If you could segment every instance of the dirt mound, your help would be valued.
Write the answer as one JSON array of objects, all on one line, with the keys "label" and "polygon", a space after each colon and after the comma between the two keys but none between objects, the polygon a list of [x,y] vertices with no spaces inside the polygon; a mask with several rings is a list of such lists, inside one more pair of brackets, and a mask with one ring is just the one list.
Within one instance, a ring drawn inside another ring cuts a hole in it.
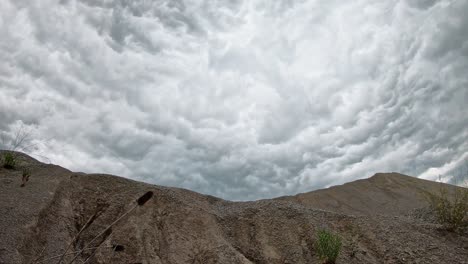
[{"label": "dirt mound", "polygon": [[315,208],[348,214],[371,215],[381,214],[390,215],[403,215],[412,210],[426,206],[427,202],[425,198],[425,193],[431,193],[438,192],[441,187],[453,189],[458,187],[425,180],[397,173],[378,173],[367,179],[359,180],[342,185],[293,196],[281,197],[276,200],[286,200],[295,202]]},{"label": "dirt mound", "polygon": [[[94,236],[135,205],[135,200],[147,191],[152,191],[155,196],[143,206],[139,206],[112,228],[112,232],[88,263],[320,263],[313,248],[315,232],[319,229],[329,229],[340,234],[343,239],[343,249],[336,263],[468,263],[468,234],[447,233],[437,225],[421,218],[408,217],[408,211],[426,206],[419,193],[437,188],[437,184],[398,174],[379,174],[369,179],[295,196],[249,202],[231,202],[182,189],[145,184],[110,175],[74,173],[57,166],[42,164],[25,156],[20,165],[30,167],[31,176],[25,187],[21,188],[21,169],[15,170],[0,169],[0,263],[32,263],[39,257],[37,263],[56,263],[59,256],[100,205],[102,209],[95,221],[82,233],[69,251],[76,251],[99,244],[99,239],[92,245],[87,244]],[[80,263],[90,256],[92,250],[85,250],[76,263]],[[66,255],[64,264],[70,262],[74,254]],[[118,245],[119,251],[111,250]]]}]

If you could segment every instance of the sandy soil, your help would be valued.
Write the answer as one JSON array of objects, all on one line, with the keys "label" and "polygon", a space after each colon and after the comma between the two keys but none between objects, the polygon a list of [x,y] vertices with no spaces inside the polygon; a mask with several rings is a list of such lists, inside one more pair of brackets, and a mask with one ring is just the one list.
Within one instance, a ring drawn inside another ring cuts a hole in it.
[{"label": "sandy soil", "polygon": [[[15,170],[0,169],[0,263],[57,263],[57,258],[49,259],[61,254],[73,238],[95,212],[99,203],[101,210],[95,221],[80,236],[68,252],[76,251],[102,243],[101,247],[87,263],[320,263],[314,249],[315,234],[318,229],[328,229],[339,234],[343,239],[343,249],[336,263],[468,263],[468,233],[459,234],[447,232],[423,213],[426,203],[421,193],[438,190],[440,184],[395,173],[377,174],[371,178],[308,193],[274,199],[248,202],[231,202],[185,190],[141,183],[110,175],[75,173],[58,166],[43,164],[21,153],[19,169]],[[137,208],[115,225],[106,240],[99,239],[89,246],[89,241],[117,218],[136,204],[135,200],[147,191],[154,191],[154,197],[144,205]],[[22,169],[28,167],[32,173],[25,187],[20,187]],[[90,256],[91,250],[85,250],[76,263],[80,263]],[[117,252],[111,249],[119,244],[123,250]],[[71,253],[65,259],[68,264],[73,257]]]}]

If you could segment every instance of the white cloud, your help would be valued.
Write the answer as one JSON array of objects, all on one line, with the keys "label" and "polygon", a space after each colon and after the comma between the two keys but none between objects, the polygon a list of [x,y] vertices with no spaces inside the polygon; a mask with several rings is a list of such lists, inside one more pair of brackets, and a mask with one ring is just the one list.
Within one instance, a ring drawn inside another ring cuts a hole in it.
[{"label": "white cloud", "polygon": [[468,118],[464,110],[468,97],[468,19],[464,13],[468,6],[466,1],[313,1],[174,1],[71,1],[46,0],[34,2],[6,0],[0,3],[0,60],[0,130],[10,134],[19,121],[31,127],[39,144],[32,154],[42,153],[54,162],[79,171],[113,173],[157,184],[180,186],[230,199],[254,199],[296,193],[368,176],[378,171],[396,171],[416,175],[446,167],[468,153]]}]

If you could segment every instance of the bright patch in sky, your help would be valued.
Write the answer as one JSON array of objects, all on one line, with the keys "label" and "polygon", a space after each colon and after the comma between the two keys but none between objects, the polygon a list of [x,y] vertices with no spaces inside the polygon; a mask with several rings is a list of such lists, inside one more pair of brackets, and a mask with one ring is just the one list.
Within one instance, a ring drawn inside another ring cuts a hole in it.
[{"label": "bright patch in sky", "polygon": [[327,1],[259,0],[234,1],[158,0],[111,1],[101,0],[2,0],[0,5],[0,131],[8,140],[21,126],[31,132],[33,147],[28,150],[30,154],[77,171],[112,173],[155,184],[182,187],[228,199],[247,200],[304,192],[369,176],[377,172],[394,171],[435,180],[441,173],[454,175],[468,160],[468,1],[458,0]]}]

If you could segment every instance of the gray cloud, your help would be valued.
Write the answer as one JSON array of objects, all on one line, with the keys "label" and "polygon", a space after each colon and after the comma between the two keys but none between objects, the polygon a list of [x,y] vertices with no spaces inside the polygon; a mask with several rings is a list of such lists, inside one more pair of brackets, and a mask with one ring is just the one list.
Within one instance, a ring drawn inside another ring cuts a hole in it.
[{"label": "gray cloud", "polygon": [[468,157],[468,117],[465,110],[468,99],[468,22],[466,1],[421,0],[417,1],[275,1],[146,1],[66,1],[46,0],[38,2],[5,0],[0,3],[0,132],[9,139],[20,126],[28,127],[36,145],[29,152],[74,170],[112,173],[157,184],[183,187],[229,199],[241,200],[264,198],[307,191],[364,177],[383,171],[396,171],[434,180],[439,174],[456,176]]}]

